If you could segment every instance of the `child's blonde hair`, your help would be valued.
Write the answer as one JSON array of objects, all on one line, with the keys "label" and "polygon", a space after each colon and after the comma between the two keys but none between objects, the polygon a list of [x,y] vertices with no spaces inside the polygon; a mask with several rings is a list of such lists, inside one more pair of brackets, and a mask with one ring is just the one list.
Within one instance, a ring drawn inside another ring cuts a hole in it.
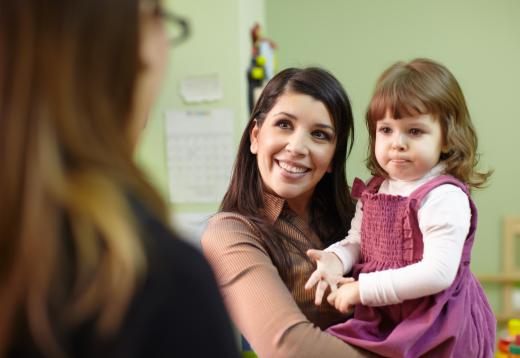
[{"label": "child's blonde hair", "polygon": [[481,172],[476,169],[479,157],[477,150],[478,141],[461,88],[453,75],[447,68],[440,64],[428,59],[419,58],[413,60],[408,63],[398,62],[389,67],[379,78],[366,114],[366,122],[369,132],[369,143],[367,166],[372,174],[387,177],[386,173],[377,162],[374,149],[375,145],[376,121],[383,119],[388,112],[393,118],[397,119],[424,114],[430,114],[440,120],[443,136],[443,152],[440,159],[446,166],[445,172],[455,177],[470,186],[477,188],[482,187],[492,173],[491,171]]}]

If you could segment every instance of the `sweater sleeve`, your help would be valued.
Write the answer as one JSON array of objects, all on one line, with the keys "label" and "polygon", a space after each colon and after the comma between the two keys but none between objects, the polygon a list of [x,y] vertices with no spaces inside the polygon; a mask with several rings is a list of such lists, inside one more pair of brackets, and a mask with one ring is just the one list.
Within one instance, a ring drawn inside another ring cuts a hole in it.
[{"label": "sweater sleeve", "polygon": [[361,300],[363,304],[370,306],[381,306],[399,303],[407,300],[425,296],[435,294],[449,287],[454,281],[460,262],[464,243],[470,227],[471,211],[467,195],[459,188],[452,185],[441,185],[433,190],[426,196],[418,213],[419,227],[423,236],[424,249],[423,258],[420,262],[401,268],[369,273],[360,275],[359,280]]},{"label": "sweater sleeve", "polygon": [[256,238],[254,229],[246,219],[238,215],[222,213],[216,216],[209,222],[202,239],[203,250],[213,268],[227,307],[235,324],[251,345],[256,354],[260,357],[274,358],[279,357],[289,358],[294,357],[361,357],[372,356],[367,353],[359,351],[320,329],[310,322],[301,311],[279,275],[269,256]]}]

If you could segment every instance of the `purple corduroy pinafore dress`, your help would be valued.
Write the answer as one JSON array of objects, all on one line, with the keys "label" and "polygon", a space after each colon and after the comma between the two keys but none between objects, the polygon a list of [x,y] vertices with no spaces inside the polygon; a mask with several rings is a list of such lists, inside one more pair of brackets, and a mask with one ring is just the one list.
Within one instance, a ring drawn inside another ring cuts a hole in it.
[{"label": "purple corduroy pinafore dress", "polygon": [[386,357],[455,357],[488,358],[493,356],[493,348],[495,343],[496,321],[488,302],[479,283],[470,270],[470,256],[476,228],[477,218],[476,208],[465,185],[451,176],[444,175],[435,178],[419,187],[408,197],[376,193],[384,179],[375,177],[366,185],[359,179],[355,180],[352,192],[354,197],[359,197],[363,205],[363,216],[361,232],[361,262],[353,266],[351,274],[358,280],[359,274],[403,267],[421,261],[423,252],[423,242],[417,219],[417,212],[424,196],[437,186],[449,183],[460,188],[468,195],[472,215],[470,229],[464,245],[460,265],[454,282],[445,290],[433,295],[405,301],[399,304],[377,307],[357,305],[354,312],[354,317],[343,323],[332,326],[327,330],[332,334],[349,343]]}]

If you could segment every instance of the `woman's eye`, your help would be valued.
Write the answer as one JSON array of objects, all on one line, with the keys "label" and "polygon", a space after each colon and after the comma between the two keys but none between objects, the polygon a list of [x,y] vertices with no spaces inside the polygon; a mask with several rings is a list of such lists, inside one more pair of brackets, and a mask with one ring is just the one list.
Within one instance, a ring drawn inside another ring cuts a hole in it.
[{"label": "woman's eye", "polygon": [[331,135],[329,133],[322,131],[316,130],[318,131],[313,131],[312,134],[315,138],[323,140],[329,140],[331,139]]},{"label": "woman's eye", "polygon": [[280,120],[276,122],[276,126],[282,129],[290,129],[292,126],[290,121],[286,120]]},{"label": "woman's eye", "polygon": [[409,129],[411,130],[409,131],[411,135],[416,136],[420,135],[424,132],[420,129],[416,128],[411,128],[413,129]]}]

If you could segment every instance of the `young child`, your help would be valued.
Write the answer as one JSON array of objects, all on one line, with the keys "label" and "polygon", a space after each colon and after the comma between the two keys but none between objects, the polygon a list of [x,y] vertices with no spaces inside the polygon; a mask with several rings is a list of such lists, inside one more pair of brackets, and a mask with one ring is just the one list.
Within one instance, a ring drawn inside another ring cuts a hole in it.
[{"label": "young child", "polygon": [[[316,285],[316,304],[320,304],[326,288],[330,286],[332,292],[326,299],[340,311],[346,312],[355,306],[353,318],[329,328],[329,332],[347,342],[386,357],[492,357],[495,339],[496,321],[480,285],[470,270],[470,259],[477,221],[477,211],[470,195],[470,188],[480,188],[491,173],[477,171],[477,139],[462,92],[455,78],[444,66],[427,59],[417,59],[408,63],[398,62],[386,70],[379,79],[366,116],[370,139],[368,166],[374,176],[366,185],[356,178],[351,194],[359,199],[348,237],[323,251],[309,250],[308,255],[317,262],[317,268],[306,283],[307,290]],[[349,272],[354,279],[341,277]]]}]

